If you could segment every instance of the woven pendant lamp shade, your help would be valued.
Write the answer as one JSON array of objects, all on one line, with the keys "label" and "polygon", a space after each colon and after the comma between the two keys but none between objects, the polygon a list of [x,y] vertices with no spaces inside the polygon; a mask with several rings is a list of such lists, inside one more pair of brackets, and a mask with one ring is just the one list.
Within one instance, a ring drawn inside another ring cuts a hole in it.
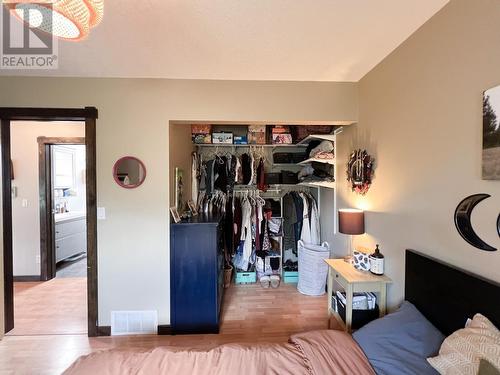
[{"label": "woven pendant lamp shade", "polygon": [[[89,34],[91,29],[100,23],[102,20],[104,8],[104,0],[26,0],[22,1],[18,0],[2,0],[5,5],[20,19],[24,22],[28,22],[27,14],[27,10],[35,10],[39,12],[31,12],[29,20],[30,26],[52,34],[57,37],[63,39],[77,41],[86,38]],[[42,17],[41,15],[49,13],[52,12],[52,18]],[[43,20],[52,19],[52,24]]]}]

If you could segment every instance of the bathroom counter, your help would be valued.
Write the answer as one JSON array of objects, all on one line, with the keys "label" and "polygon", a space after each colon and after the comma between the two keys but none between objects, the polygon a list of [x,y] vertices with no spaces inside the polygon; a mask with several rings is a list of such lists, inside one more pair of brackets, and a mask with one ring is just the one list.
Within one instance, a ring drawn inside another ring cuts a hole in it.
[{"label": "bathroom counter", "polygon": [[74,212],[60,213],[54,215],[54,219],[55,223],[61,223],[75,220],[84,219],[86,216],[86,212],[75,211]]}]

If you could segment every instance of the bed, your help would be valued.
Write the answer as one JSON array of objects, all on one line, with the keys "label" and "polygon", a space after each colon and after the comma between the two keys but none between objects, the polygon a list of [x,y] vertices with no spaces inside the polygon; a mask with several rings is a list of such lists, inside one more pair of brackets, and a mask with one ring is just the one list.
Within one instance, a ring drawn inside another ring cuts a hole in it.
[{"label": "bed", "polygon": [[342,331],[326,330],[292,335],[287,344],[225,344],[210,350],[182,350],[170,347],[159,347],[152,350],[111,350],[93,353],[78,359],[65,373],[69,375],[82,374],[224,374],[236,373],[247,374],[306,374],[310,375],[331,374],[436,374],[425,358],[436,355],[445,337],[463,327],[468,319],[478,312],[490,318],[494,325],[500,327],[500,285],[445,264],[413,250],[407,250],[405,266],[405,300],[400,309],[363,327],[351,336]]}]

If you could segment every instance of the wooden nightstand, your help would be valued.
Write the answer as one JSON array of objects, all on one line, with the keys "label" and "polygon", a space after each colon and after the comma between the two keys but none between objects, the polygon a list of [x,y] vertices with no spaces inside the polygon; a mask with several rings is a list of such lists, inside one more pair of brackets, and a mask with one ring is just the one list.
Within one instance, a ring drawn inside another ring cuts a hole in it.
[{"label": "wooden nightstand", "polygon": [[[351,264],[346,262],[342,259],[326,259],[325,262],[329,265],[328,282],[328,309],[329,319],[333,315],[347,332],[352,332],[352,310],[353,294],[357,292],[370,292],[377,293],[377,304],[379,305],[380,317],[386,315],[386,285],[393,282],[389,277],[383,275],[379,276],[368,272],[356,270]],[[332,306],[332,297],[335,292],[334,287],[334,283],[338,283],[346,292],[346,321],[344,321]]]}]

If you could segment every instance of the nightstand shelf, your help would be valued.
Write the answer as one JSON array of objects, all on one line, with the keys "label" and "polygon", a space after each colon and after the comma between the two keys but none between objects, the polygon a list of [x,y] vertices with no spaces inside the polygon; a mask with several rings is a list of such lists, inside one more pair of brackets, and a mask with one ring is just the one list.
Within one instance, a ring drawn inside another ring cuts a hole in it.
[{"label": "nightstand shelf", "polygon": [[[352,305],[354,293],[361,292],[372,292],[378,294],[377,302],[380,310],[380,317],[384,316],[386,312],[386,292],[387,284],[392,283],[391,279],[385,275],[379,276],[368,272],[356,270],[351,264],[346,262],[342,259],[328,259],[324,261],[329,265],[328,282],[328,313],[329,317],[333,316],[347,332],[352,332],[352,316],[353,312]],[[334,283],[340,285],[346,292],[346,316],[345,323],[342,318],[332,306],[332,298],[335,294]]]}]

